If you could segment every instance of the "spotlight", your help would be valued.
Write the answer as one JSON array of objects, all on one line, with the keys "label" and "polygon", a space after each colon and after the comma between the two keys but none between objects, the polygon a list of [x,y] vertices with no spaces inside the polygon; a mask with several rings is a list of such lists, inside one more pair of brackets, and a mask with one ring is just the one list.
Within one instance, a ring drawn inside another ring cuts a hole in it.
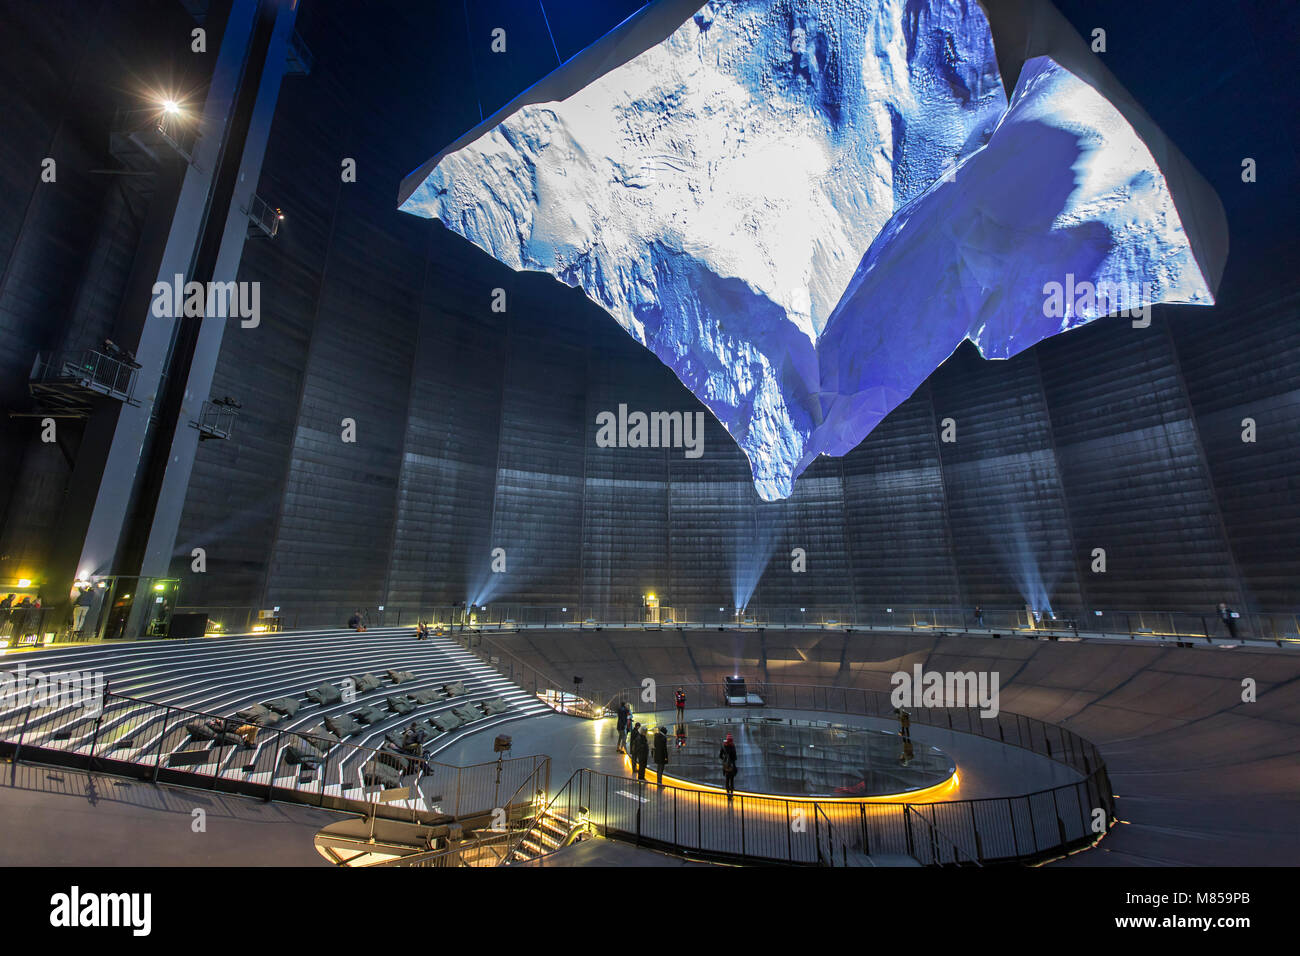
[{"label": "spotlight", "polygon": [[162,103],[162,108],[167,114],[174,115],[179,115],[182,111],[181,105],[172,99],[165,99]]},{"label": "spotlight", "polygon": [[22,588],[26,588],[31,586],[31,580],[26,578],[18,579],[18,587]]}]

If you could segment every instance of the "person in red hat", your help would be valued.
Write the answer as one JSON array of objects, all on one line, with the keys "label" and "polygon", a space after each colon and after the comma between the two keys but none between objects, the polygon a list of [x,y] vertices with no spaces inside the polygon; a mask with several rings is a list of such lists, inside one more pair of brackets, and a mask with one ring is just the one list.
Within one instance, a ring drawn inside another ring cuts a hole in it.
[{"label": "person in red hat", "polygon": [[728,733],[719,751],[719,755],[725,780],[728,799],[730,800],[734,792],[735,779],[738,771],[737,752],[732,734]]}]

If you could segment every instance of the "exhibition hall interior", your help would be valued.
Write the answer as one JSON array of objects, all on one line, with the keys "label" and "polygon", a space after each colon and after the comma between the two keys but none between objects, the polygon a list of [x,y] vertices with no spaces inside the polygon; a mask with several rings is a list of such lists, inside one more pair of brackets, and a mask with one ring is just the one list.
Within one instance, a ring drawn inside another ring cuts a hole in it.
[{"label": "exhibition hall interior", "polygon": [[1290,3],[1097,0],[0,0],[0,817],[4,867],[587,868],[788,869],[965,872],[964,883],[1144,869],[1288,867],[1300,859],[1300,164],[1295,126],[1300,6]]}]

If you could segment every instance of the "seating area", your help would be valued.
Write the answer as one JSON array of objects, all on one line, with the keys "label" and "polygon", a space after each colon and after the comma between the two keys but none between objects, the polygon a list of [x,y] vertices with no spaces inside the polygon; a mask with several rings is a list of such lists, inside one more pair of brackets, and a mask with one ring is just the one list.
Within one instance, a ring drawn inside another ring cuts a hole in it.
[{"label": "seating area", "polygon": [[364,786],[397,786],[410,773],[430,770],[433,756],[459,736],[523,716],[550,712],[547,706],[444,637],[415,642],[411,627],[290,633],[196,641],[144,642],[31,654],[22,659],[29,671],[102,671],[112,694],[122,696],[99,718],[75,708],[52,707],[30,713],[0,712],[0,729],[24,721],[27,745],[83,750],[93,746],[104,756],[209,772],[262,783],[285,779],[343,793]]}]

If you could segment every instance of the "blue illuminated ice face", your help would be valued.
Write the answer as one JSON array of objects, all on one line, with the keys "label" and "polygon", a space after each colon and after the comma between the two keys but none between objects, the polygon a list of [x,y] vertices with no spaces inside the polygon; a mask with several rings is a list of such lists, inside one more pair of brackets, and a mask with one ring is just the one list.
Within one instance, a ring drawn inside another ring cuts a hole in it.
[{"label": "blue illuminated ice face", "polygon": [[[1004,94],[987,23],[978,3],[934,0],[904,4],[872,0],[758,0],[709,4],[665,40],[560,101],[527,106],[437,164],[401,208],[436,219],[514,269],[542,270],[583,291],[668,366],[723,424],[749,458],[756,490],[767,501],[789,496],[795,479],[818,454],[841,455],[853,448],[967,337],[989,358],[1003,358],[1098,316],[1155,302],[1211,302],[1158,166],[1141,140],[1104,97],[1046,57],[1026,62],[1009,106]],[[1112,297],[1075,295],[1091,282]]]}]

